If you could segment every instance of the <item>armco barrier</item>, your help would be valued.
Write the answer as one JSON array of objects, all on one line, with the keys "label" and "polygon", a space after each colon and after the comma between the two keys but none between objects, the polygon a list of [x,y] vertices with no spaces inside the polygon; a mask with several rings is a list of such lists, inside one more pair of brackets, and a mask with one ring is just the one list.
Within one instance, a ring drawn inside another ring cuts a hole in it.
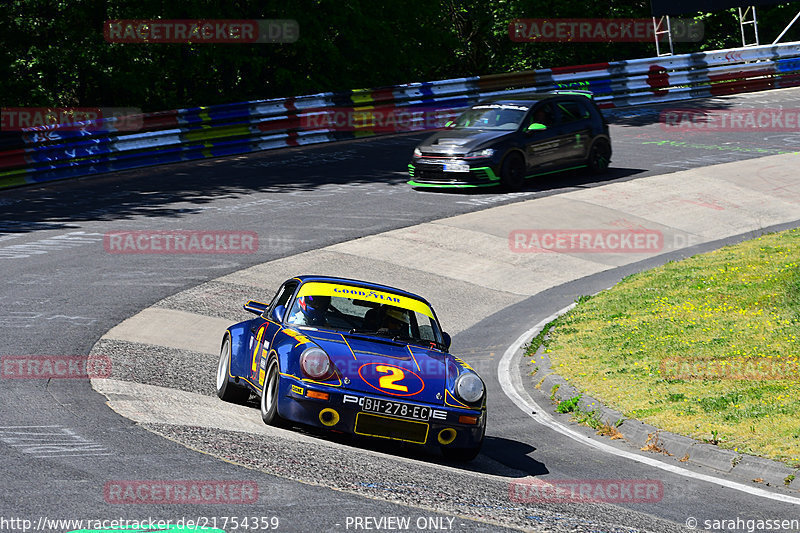
[{"label": "armco barrier", "polygon": [[[344,110],[367,113],[371,110],[443,110],[442,118],[452,116],[478,99],[500,95],[513,96],[568,88],[592,90],[599,105],[604,108],[657,103],[756,91],[800,85],[800,42],[586,65],[400,85],[393,87],[228,104],[144,114],[141,118],[142,128],[137,132],[115,131],[113,118],[87,123],[85,129],[48,126],[0,134],[0,188],[103,173],[112,171],[362,137],[387,132],[365,123],[344,131],[339,128],[316,127],[314,117]],[[404,126],[403,131],[430,129],[431,123],[416,118]]]}]

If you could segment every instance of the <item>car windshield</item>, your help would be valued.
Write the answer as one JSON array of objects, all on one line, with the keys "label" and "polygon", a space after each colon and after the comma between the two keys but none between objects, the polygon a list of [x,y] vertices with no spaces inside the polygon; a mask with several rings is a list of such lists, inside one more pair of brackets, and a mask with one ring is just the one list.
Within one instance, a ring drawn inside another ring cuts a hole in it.
[{"label": "car windshield", "polygon": [[443,344],[441,333],[431,309],[426,303],[406,296],[356,287],[336,284],[311,282],[302,287],[287,316],[286,323],[299,326],[308,326],[346,330],[354,334],[361,333],[382,336],[400,341],[408,341],[423,344]]},{"label": "car windshield", "polygon": [[474,129],[505,130],[512,131],[517,129],[522,122],[529,108],[524,106],[509,104],[481,104],[472,107],[457,118],[454,127],[457,129]]}]

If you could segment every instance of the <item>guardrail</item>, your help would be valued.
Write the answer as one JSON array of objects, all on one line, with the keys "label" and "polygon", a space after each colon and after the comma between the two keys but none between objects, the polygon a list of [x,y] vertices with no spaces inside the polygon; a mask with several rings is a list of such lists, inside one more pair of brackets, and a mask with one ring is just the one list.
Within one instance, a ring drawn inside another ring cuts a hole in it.
[{"label": "guardrail", "polygon": [[116,130],[117,117],[68,126],[45,126],[0,134],[0,189],[9,187],[169,163],[232,155],[272,149],[341,140],[401,131],[418,131],[442,126],[445,121],[480,98],[529,94],[567,88],[590,90],[602,108],[659,103],[796,86],[800,85],[800,42],[789,43],[520,72],[399,85],[393,87],[255,101],[143,114],[135,119],[142,127],[134,132]]}]

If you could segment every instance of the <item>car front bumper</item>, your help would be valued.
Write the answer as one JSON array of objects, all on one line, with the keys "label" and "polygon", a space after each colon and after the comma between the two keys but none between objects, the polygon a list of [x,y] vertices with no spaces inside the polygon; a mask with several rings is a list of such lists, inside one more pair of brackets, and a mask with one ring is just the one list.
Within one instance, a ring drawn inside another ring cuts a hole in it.
[{"label": "car front bumper", "polygon": [[[469,409],[404,401],[399,403],[430,408],[429,420],[418,420],[364,411],[362,405],[365,397],[389,400],[380,396],[316,384],[311,384],[283,376],[279,386],[278,414],[291,421],[329,430],[362,436],[386,439],[428,446],[445,446],[449,448],[475,448],[482,443],[486,421],[486,409]],[[328,400],[310,397],[309,393],[328,393]],[[476,423],[464,423],[464,419],[476,419]]]},{"label": "car front bumper", "polygon": [[[408,183],[416,187],[479,187],[494,186],[500,183],[499,171],[490,159],[485,159],[467,162],[460,160],[456,161],[443,159],[415,159],[408,166],[410,179]],[[467,166],[469,170],[456,171],[444,170],[453,163]]]}]

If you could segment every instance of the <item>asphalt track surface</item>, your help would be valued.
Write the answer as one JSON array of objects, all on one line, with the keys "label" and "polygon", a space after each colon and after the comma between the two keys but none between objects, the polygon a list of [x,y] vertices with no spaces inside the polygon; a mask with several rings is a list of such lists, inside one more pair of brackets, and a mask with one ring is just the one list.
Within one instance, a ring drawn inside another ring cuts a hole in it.
[{"label": "asphalt track surface", "polygon": [[[666,131],[657,123],[660,107],[612,112],[613,169],[600,179],[577,171],[534,183],[520,193],[415,191],[406,186],[405,169],[411,149],[425,135],[417,134],[285,150],[128,172],[0,193],[0,262],[3,271],[0,316],[0,355],[85,355],[101,335],[126,318],[172,294],[245,267],[367,235],[488,207],[602,184],[800,149],[800,132],[687,133]],[[0,480],[0,530],[21,531],[21,524],[1,519],[51,519],[178,518],[238,516],[278,517],[281,531],[347,530],[352,517],[405,516],[415,520],[439,519],[452,531],[502,530],[499,521],[513,528],[595,531],[642,529],[654,531],[678,530],[688,516],[714,519],[797,518],[796,507],[653,471],[641,465],[597,454],[544,428],[533,436],[519,423],[523,415],[509,402],[492,412],[483,454],[456,473],[430,457],[431,478],[453,476],[452,493],[464,494],[463,509],[481,507],[484,520],[475,520],[476,513],[440,506],[436,490],[415,492],[412,500],[387,487],[383,497],[349,487],[337,491],[314,484],[312,467],[305,483],[224,462],[148,432],[108,409],[103,398],[82,380],[4,380],[0,413]],[[665,486],[663,501],[648,505],[548,508],[535,515],[517,512],[510,500],[487,502],[473,496],[486,478],[469,474],[587,479],[616,477],[650,479],[656,474]],[[105,502],[103,488],[110,481],[130,479],[257,480],[260,500],[254,505],[122,505]],[[104,232],[175,229],[256,231],[259,235],[260,251],[250,255],[120,255],[106,253],[101,242]],[[582,295],[604,288],[627,273],[628,266],[536,295],[457,335],[453,344],[489,350],[510,342],[533,324]],[[792,107],[800,90],[787,90],[693,102],[692,107]],[[207,436],[200,432],[183,437],[183,443],[201,450]],[[363,453],[372,470],[381,470],[374,455]],[[499,390],[494,376],[487,376],[490,390]],[[661,262],[662,257],[637,266],[642,269]],[[80,527],[49,527],[40,530],[63,531]],[[258,441],[251,443],[254,459],[260,450]],[[348,449],[358,458],[358,447]]]}]

